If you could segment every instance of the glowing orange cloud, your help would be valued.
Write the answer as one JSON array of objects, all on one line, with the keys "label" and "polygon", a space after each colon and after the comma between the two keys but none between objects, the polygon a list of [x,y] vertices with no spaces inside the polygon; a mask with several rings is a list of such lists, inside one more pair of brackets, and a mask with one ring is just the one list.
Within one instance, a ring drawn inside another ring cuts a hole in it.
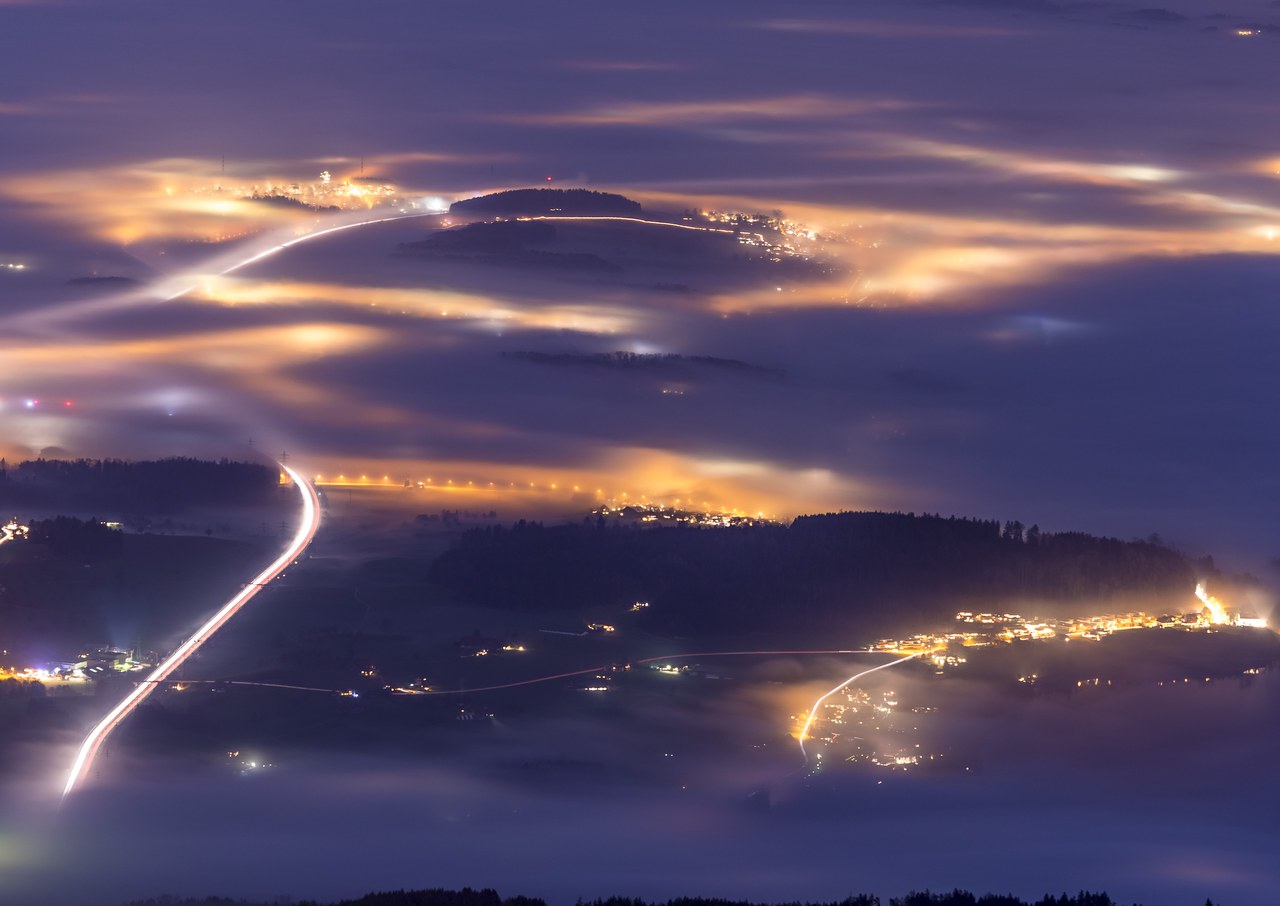
[{"label": "glowing orange cloud", "polygon": [[508,121],[544,125],[617,125],[650,126],[697,125],[730,120],[791,119],[816,119],[863,114],[876,111],[902,109],[913,106],[906,102],[884,99],[857,100],[809,95],[780,97],[676,102],[625,103],[573,112],[503,116],[498,118]]},{"label": "glowing orange cloud", "polygon": [[431,318],[471,320],[488,324],[543,329],[570,329],[604,334],[635,330],[641,319],[641,314],[633,309],[586,303],[555,303],[524,299],[502,299],[454,291],[299,282],[243,280],[225,277],[213,277],[202,280],[201,298],[222,305],[291,305],[324,304]]}]

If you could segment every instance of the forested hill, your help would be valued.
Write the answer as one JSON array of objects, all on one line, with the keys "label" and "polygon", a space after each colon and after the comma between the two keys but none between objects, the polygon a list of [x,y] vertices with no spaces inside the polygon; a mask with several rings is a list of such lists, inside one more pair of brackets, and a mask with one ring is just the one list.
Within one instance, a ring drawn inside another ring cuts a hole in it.
[{"label": "forested hill", "polygon": [[38,459],[9,464],[0,459],[0,501],[10,507],[72,501],[81,509],[99,507],[126,512],[172,512],[187,506],[212,505],[249,505],[271,501],[279,483],[279,470],[273,466],[228,460],[210,461],[191,458],[170,458],[151,461]]},{"label": "forested hill", "polygon": [[[465,888],[460,891],[436,889],[391,891],[371,893],[359,898],[327,903],[311,900],[300,901],[297,906],[548,906],[543,899],[519,896],[503,899],[492,889],[475,890]],[[1082,891],[1076,894],[1046,895],[1031,902],[1011,895],[988,894],[976,895],[967,891],[956,889],[945,893],[916,891],[888,900],[888,906],[1122,906],[1105,893]],[[624,897],[611,897],[589,901],[578,900],[577,906],[765,906],[749,902],[718,898],[684,897],[650,903],[643,900]],[[130,902],[127,906],[267,906],[219,897],[183,899],[166,896]],[[775,906],[881,906],[880,897],[860,893],[837,902],[813,903],[796,901]],[[1187,906],[1193,906],[1193,901],[1188,899]],[[1206,906],[1213,906],[1212,901],[1206,901]]]},{"label": "forested hill", "polygon": [[541,188],[503,191],[454,202],[450,208],[450,214],[498,214],[535,216],[558,215],[589,215],[638,216],[643,212],[640,204],[621,195],[582,189],[548,189]]},{"label": "forested hill", "polygon": [[1072,605],[1140,594],[1171,595],[1171,610],[1188,597],[1197,578],[1196,566],[1181,554],[1154,543],[1101,538],[1079,533],[1044,533],[1017,523],[895,513],[858,512],[799,517],[789,526],[767,524],[720,528],[669,527],[635,528],[595,521],[552,527],[529,523],[469,530],[433,564],[431,578],[470,603],[537,612],[650,602],[640,616],[647,630],[665,634],[706,634],[711,632],[838,629],[876,635],[918,628],[925,622],[950,619],[957,609],[991,610],[1027,598]]}]

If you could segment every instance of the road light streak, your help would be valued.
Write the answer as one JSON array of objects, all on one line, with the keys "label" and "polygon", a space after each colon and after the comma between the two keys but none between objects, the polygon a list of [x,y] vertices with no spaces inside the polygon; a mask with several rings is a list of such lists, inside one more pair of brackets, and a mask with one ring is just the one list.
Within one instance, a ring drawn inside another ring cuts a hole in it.
[{"label": "road light streak", "polygon": [[[662,661],[681,660],[697,658],[752,656],[847,655],[872,653],[865,649],[841,650],[799,650],[706,652],[669,655],[639,659],[626,662],[627,669],[633,664],[648,664]],[[586,674],[607,672],[619,668],[617,663],[499,684],[485,686],[444,690],[426,690],[425,695],[456,695],[478,693],[502,690],[581,676]]]},{"label": "road light streak", "polygon": [[300,528],[284,552],[246,585],[140,683],[92,729],[80,747],[63,790],[64,797],[78,786],[90,769],[97,753],[111,732],[159,685],[176,670],[209,638],[265,586],[287,568],[302,552],[312,540],[318,528],[320,515],[319,501],[315,490],[290,466],[280,465],[300,491],[303,509]]},{"label": "road light streak", "polygon": [[808,754],[805,748],[805,741],[814,721],[818,710],[828,698],[861,678],[870,674],[919,657],[940,649],[934,648],[927,651],[917,652],[857,673],[843,681],[818,698],[814,703],[798,736],[799,747],[806,764],[808,763]]},{"label": "road light streak", "polygon": [[661,227],[674,228],[690,231],[734,235],[737,231],[730,229],[683,224],[666,221],[632,217],[603,215],[532,215],[516,217],[520,221],[595,221],[636,223],[646,225]]}]

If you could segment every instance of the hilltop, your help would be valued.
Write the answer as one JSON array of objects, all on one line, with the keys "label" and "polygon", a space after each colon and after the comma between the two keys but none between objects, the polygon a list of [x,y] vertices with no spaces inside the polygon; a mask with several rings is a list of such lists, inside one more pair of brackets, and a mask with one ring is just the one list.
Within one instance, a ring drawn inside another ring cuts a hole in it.
[{"label": "hilltop", "polygon": [[555,189],[539,188],[503,191],[455,202],[450,207],[450,214],[509,215],[513,216],[590,215],[638,216],[643,212],[640,203],[621,195],[584,189]]},{"label": "hilltop", "polygon": [[790,526],[765,524],[707,528],[665,525],[646,529],[607,523],[604,519],[559,526],[520,522],[510,528],[492,527],[469,530],[432,564],[430,578],[466,602],[532,613],[604,605],[624,607],[637,600],[650,602],[641,619],[647,631],[665,635],[714,635],[724,632],[776,632],[782,623],[794,630],[821,631],[835,627],[875,635],[951,618],[957,609],[990,609],[995,601],[1028,598],[1067,606],[1076,601],[1187,594],[1202,567],[1180,553],[1148,541],[1125,541],[1073,532],[1047,533],[1020,523],[898,513],[848,512],[798,517]]}]

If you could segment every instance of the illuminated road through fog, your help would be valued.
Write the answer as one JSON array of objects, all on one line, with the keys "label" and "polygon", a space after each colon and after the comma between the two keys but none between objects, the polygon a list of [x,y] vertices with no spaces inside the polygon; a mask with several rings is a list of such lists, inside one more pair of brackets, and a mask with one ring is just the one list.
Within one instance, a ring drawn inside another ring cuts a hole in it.
[{"label": "illuminated road through fog", "polygon": [[300,557],[315,536],[320,524],[320,503],[315,490],[307,480],[290,467],[282,464],[282,468],[299,492],[302,504],[298,531],[280,556],[251,580],[221,608],[170,654],[90,731],[76,756],[63,789],[64,796],[72,793],[92,769],[94,758],[113,730],[131,714],[164,680],[175,672],[215,633],[270,582],[279,576]]},{"label": "illuminated road through fog", "polygon": [[[416,517],[454,511],[557,522],[628,502],[777,518],[850,509],[950,514],[1167,544],[1231,578],[1252,575],[1252,610],[1274,614],[1280,530],[1279,356],[1280,158],[1273,113],[1280,14],[1272,3],[885,0],[612,4],[297,4],[0,0],[0,136],[0,453],[6,458],[281,457],[329,498],[334,562],[378,576],[379,539],[411,537]],[[1264,779],[1278,724],[1275,676],[1088,696],[992,696],[982,684],[947,684],[938,725],[976,756],[966,777],[872,780],[800,771],[789,721],[859,665],[763,658],[741,691],[643,701],[623,722],[582,704],[526,720],[498,699],[493,724],[451,723],[432,739],[357,752],[341,728],[270,775],[192,776],[178,754],[150,774],[130,735],[146,708],[115,731],[99,777],[55,807],[85,726],[55,727],[56,744],[10,752],[18,773],[0,778],[0,901],[105,906],[162,894],[334,899],[374,889],[471,885],[547,897],[722,895],[791,900],[960,886],[1028,895],[1100,887],[1122,902],[1267,904],[1274,899],[1275,792]],[[447,211],[452,201],[527,186],[622,193],[666,225],[552,220],[525,251],[432,246],[433,235],[477,218]],[[870,694],[919,691],[911,663],[865,677]],[[470,617],[430,591],[421,604],[442,622]],[[833,637],[811,647],[860,648],[873,639]],[[254,606],[217,635],[233,640]]]}]

